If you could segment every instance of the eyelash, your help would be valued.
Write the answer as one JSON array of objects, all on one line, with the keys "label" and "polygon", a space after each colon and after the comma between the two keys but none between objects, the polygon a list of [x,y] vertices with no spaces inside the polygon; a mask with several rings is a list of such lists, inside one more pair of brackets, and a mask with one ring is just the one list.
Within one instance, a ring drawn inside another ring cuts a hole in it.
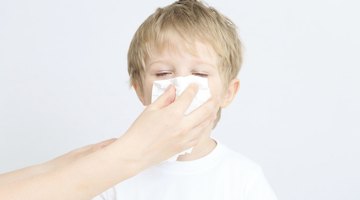
[{"label": "eyelash", "polygon": [[208,74],[202,73],[201,73],[195,72],[197,73],[192,73],[193,75],[201,77],[208,77]]},{"label": "eyelash", "polygon": [[155,74],[157,75],[155,76],[160,77],[162,77],[173,74],[170,72],[160,72]]},{"label": "eyelash", "polygon": [[[161,73],[156,73],[157,78],[158,77],[162,77],[167,76],[173,74],[170,72],[159,72]],[[199,73],[195,72],[197,73],[192,73],[192,75],[193,75],[201,77],[208,77],[208,74],[203,73]]]}]

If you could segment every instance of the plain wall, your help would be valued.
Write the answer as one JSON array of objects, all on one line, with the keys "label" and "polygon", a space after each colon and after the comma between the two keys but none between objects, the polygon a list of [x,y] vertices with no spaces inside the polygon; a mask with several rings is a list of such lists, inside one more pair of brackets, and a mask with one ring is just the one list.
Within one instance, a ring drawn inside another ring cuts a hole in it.
[{"label": "plain wall", "polygon": [[[239,94],[233,104],[223,111],[223,116],[213,135],[223,143],[259,163],[280,199],[303,200],[360,200],[360,132],[359,55],[360,51],[359,2],[347,0],[297,1],[275,0],[232,1],[228,0],[208,0],[207,2],[229,17],[238,25],[240,36],[244,45],[244,64],[240,74],[241,86]],[[163,0],[143,1],[89,1],[0,0],[0,173],[44,161],[81,146],[121,135],[143,109],[134,92],[129,88],[126,57],[128,47],[133,34],[144,19],[158,7],[172,2]]]}]

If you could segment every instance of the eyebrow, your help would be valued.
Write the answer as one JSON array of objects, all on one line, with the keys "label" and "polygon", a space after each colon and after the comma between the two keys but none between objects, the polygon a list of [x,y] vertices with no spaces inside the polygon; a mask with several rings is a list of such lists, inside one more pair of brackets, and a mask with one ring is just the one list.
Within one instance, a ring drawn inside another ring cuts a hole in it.
[{"label": "eyebrow", "polygon": [[[156,60],[148,64],[147,66],[151,68],[151,66],[158,63],[172,66],[171,61],[170,62],[166,60],[158,59],[160,60]],[[193,65],[190,67],[199,66],[208,66],[212,68],[215,68],[216,70],[216,66],[213,65],[209,63],[201,61],[195,61]]]}]

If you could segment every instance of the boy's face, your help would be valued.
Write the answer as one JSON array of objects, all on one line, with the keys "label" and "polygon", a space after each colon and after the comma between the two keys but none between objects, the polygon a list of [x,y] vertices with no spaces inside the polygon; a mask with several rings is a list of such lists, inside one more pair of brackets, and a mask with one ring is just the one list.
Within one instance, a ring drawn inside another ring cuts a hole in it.
[{"label": "boy's face", "polygon": [[219,69],[218,68],[218,56],[210,45],[199,42],[195,42],[194,48],[189,53],[189,48],[184,45],[184,41],[177,41],[178,46],[175,48],[166,47],[161,51],[157,50],[153,51],[149,57],[145,62],[145,73],[143,83],[143,93],[136,85],[135,88],[139,98],[145,106],[151,103],[153,81],[174,78],[180,76],[185,76],[194,75],[207,78],[209,87],[212,97],[218,98],[220,102],[220,107],[225,107],[231,102],[237,91],[239,86],[239,79],[231,80],[226,89],[221,78]]}]

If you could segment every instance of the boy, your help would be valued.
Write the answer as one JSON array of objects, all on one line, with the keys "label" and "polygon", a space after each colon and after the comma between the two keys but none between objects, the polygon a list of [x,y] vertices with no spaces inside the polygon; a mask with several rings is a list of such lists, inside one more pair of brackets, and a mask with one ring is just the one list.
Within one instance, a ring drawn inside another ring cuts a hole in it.
[{"label": "boy", "polygon": [[275,196],[264,177],[260,167],[248,159],[229,149],[217,141],[210,137],[210,133],[220,118],[221,109],[229,105],[237,93],[239,86],[238,74],[242,60],[241,51],[241,44],[237,34],[235,25],[227,18],[214,9],[205,5],[199,1],[193,0],[180,0],[170,5],[159,9],[145,20],[135,34],[130,46],[128,54],[128,70],[131,82],[141,102],[145,105],[151,104],[152,99],[153,85],[155,81],[184,77],[195,76],[207,79],[208,87],[212,97],[219,100],[218,116],[214,123],[208,126],[201,141],[192,149],[191,153],[179,155],[175,162],[165,162],[148,169],[134,177],[112,188],[95,199],[120,200],[187,200],[191,199],[198,200],[276,200]]}]

